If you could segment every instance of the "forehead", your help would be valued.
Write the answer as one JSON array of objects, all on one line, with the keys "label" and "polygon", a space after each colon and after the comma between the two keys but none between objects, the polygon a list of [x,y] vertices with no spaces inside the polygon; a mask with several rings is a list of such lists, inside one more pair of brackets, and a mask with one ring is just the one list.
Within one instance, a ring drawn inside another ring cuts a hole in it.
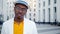
[{"label": "forehead", "polygon": [[28,8],[26,6],[19,4],[17,5],[15,5],[21,8]]}]

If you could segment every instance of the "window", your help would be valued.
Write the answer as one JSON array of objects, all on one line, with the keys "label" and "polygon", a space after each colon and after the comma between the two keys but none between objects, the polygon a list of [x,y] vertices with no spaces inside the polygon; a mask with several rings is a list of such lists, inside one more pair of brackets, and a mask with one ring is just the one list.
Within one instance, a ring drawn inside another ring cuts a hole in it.
[{"label": "window", "polygon": [[56,7],[54,7],[54,10],[56,14]]},{"label": "window", "polygon": [[7,16],[7,20],[9,20],[9,16]]},{"label": "window", "polygon": [[39,12],[39,16],[38,14],[39,18],[39,23],[40,21],[40,9]]},{"label": "window", "polygon": [[7,6],[9,4],[7,1]]},{"label": "window", "polygon": [[34,17],[34,21],[35,23],[35,19]]},{"label": "window", "polygon": [[12,6],[8,7],[11,8],[11,7]]},{"label": "window", "polygon": [[33,10],[36,11],[36,9]]},{"label": "window", "polygon": [[49,23],[50,21],[50,8],[48,8],[49,14]]},{"label": "window", "polygon": [[48,5],[50,5],[50,0],[48,0]]},{"label": "window", "polygon": [[11,2],[10,3],[11,5]]},{"label": "window", "polygon": [[39,0],[39,1],[40,1],[41,0]]},{"label": "window", "polygon": [[56,12],[57,10],[55,6],[54,9],[54,18],[56,23],[57,15],[56,17]]},{"label": "window", "polygon": [[40,13],[40,10],[39,11]]},{"label": "window", "polygon": [[31,14],[30,12],[30,16],[31,18]]},{"label": "window", "polygon": [[30,10],[31,12],[31,9]]},{"label": "window", "polygon": [[30,20],[32,19],[30,18],[29,18]]},{"label": "window", "polygon": [[56,3],[56,0],[54,0],[54,3]]},{"label": "window", "polygon": [[39,4],[39,9],[40,7],[40,2]]},{"label": "window", "polygon": [[2,15],[0,15],[0,21],[2,21]]},{"label": "window", "polygon": [[34,12],[34,18],[36,14]]},{"label": "window", "polygon": [[43,21],[45,22],[45,9],[43,9],[43,13],[44,17]]},{"label": "window", "polygon": [[43,6],[45,6],[45,0],[43,3]]},{"label": "window", "polygon": [[36,7],[36,4],[33,6]]},{"label": "window", "polygon": [[35,0],[34,2],[36,2]]}]

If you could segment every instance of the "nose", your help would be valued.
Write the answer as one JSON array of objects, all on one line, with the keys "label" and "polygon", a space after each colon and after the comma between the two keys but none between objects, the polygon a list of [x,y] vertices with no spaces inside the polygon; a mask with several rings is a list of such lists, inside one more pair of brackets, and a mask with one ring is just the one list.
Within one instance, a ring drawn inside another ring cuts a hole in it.
[{"label": "nose", "polygon": [[20,13],[22,13],[22,10],[19,10]]}]

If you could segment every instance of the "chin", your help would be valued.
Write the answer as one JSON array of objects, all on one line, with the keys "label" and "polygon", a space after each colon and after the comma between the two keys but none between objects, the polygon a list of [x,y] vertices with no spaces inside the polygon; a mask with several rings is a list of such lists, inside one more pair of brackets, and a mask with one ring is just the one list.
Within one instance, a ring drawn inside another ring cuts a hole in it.
[{"label": "chin", "polygon": [[16,17],[19,19],[24,18],[22,17]]}]

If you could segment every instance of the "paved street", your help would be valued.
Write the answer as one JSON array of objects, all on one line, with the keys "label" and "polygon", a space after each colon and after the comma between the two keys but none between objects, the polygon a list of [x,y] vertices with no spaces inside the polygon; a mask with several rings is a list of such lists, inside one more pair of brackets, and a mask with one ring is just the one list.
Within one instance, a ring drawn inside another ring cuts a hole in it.
[{"label": "paved street", "polygon": [[60,26],[56,26],[48,24],[36,24],[37,26],[38,34],[60,34]]}]

